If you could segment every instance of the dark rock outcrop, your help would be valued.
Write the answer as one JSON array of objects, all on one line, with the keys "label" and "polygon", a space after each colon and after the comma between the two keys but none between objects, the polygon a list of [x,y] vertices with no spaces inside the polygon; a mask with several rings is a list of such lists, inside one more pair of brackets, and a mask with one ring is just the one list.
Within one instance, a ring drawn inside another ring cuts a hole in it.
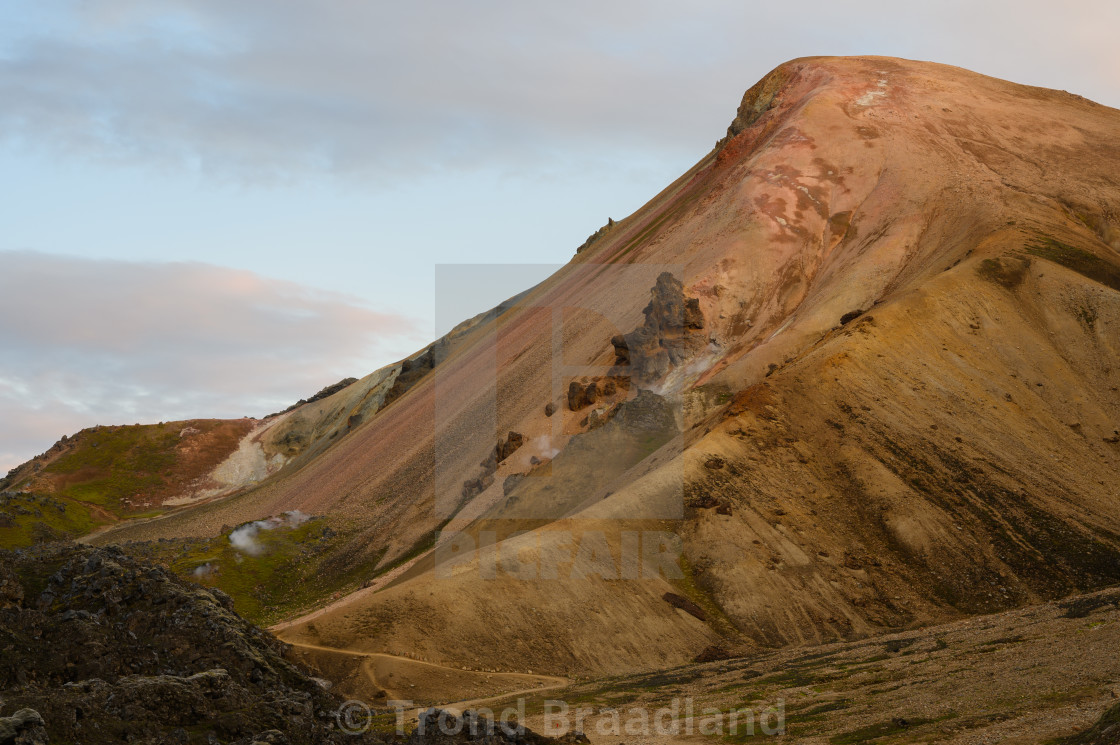
[{"label": "dark rock outcrop", "polygon": [[483,470],[478,476],[463,483],[462,498],[468,499],[484,491],[494,483],[494,474],[499,464],[510,456],[524,445],[524,436],[520,433],[511,430],[505,438],[500,438],[494,448],[480,464]]},{"label": "dark rock outcrop", "polygon": [[[328,397],[344,389],[350,385],[358,381],[358,379],[353,377],[347,377],[334,384],[326,386],[308,399],[301,399],[294,404],[283,410],[269,415],[264,418],[271,418],[294,410],[299,407],[309,403],[313,403]],[[66,437],[63,437],[62,442],[66,442]]]},{"label": "dark rock outcrop", "polygon": [[9,565],[4,562],[0,562],[0,610],[12,608],[17,609],[22,606],[24,598],[24,590],[17,576]]},{"label": "dark rock outcrop", "polygon": [[484,491],[494,483],[494,477],[491,471],[483,474],[473,479],[469,479],[463,483],[462,495],[464,499],[468,499]]},{"label": "dark rock outcrop", "polygon": [[592,430],[596,429],[606,424],[618,411],[619,406],[612,406],[604,408],[599,408],[592,410],[588,416],[588,428]]},{"label": "dark rock outcrop", "polygon": [[599,389],[595,380],[585,384],[572,380],[569,385],[567,397],[570,411],[578,411],[587,406],[595,404],[599,399]]},{"label": "dark rock outcrop", "polygon": [[[250,742],[260,733],[276,730],[293,742],[322,743],[380,742],[376,737],[346,738],[335,728],[334,714],[341,701],[321,688],[307,672],[284,659],[285,644],[237,616],[224,593],[195,586],[158,567],[137,560],[116,549],[54,544],[25,550],[0,552],[0,571],[8,603],[0,612],[0,696],[9,710],[35,710],[52,742],[114,743],[125,742]],[[22,713],[24,730],[33,733],[37,724],[24,711],[0,724],[0,732]],[[14,742],[46,741],[25,738]]]},{"label": "dark rock outcrop", "polygon": [[706,663],[731,659],[732,655],[725,647],[720,644],[713,644],[704,649],[694,658],[694,662],[699,663]]},{"label": "dark rock outcrop", "polygon": [[676,593],[668,592],[664,594],[662,599],[671,605],[693,616],[701,621],[707,622],[707,614],[700,607],[690,600]]},{"label": "dark rock outcrop", "polygon": [[745,92],[735,117],[728,128],[726,138],[716,144],[723,144],[756,123],[763,115],[774,106],[782,91],[790,83],[790,74],[784,65],[772,71],[765,77]]},{"label": "dark rock outcrop", "polygon": [[499,439],[495,452],[498,463],[502,462],[510,456],[524,444],[524,438],[522,434],[514,431],[510,431],[506,439]]},{"label": "dark rock outcrop", "polygon": [[626,367],[636,384],[648,386],[662,378],[673,368],[681,365],[703,348],[706,342],[705,336],[698,332],[704,328],[704,318],[697,299],[685,296],[682,282],[667,271],[659,275],[651,293],[651,300],[643,311],[645,318],[644,324],[628,334],[612,337],[611,342],[615,349],[616,365]]},{"label": "dark rock outcrop", "polygon": [[12,717],[0,717],[0,745],[46,745],[49,741],[42,717],[35,710],[26,708],[15,712]]},{"label": "dark rock outcrop", "polygon": [[426,375],[434,369],[437,363],[436,348],[435,343],[417,357],[401,361],[401,368],[396,379],[384,399],[381,408],[386,407],[406,392]]},{"label": "dark rock outcrop", "polygon": [[614,228],[615,224],[616,224],[613,218],[608,218],[608,222],[602,227],[588,237],[587,240],[576,249],[577,255],[595,243],[607,233]]}]

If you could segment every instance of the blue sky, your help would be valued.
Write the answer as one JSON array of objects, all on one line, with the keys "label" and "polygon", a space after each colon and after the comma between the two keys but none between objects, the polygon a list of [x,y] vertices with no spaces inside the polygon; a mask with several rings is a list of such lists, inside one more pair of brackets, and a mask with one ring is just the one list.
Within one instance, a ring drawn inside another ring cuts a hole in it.
[{"label": "blue sky", "polygon": [[[722,1],[521,3],[244,0],[16,0],[0,5],[0,401],[0,469],[48,448],[61,435],[90,424],[268,413],[345,375],[361,375],[423,346],[455,313],[443,302],[437,329],[434,274],[440,264],[542,264],[542,277],[608,219],[627,215],[700,158],[723,133],[744,90],[783,60],[813,54],[885,54],[954,64],[1020,82],[1069,90],[1120,107],[1120,6],[1114,3],[952,2],[916,9],[898,2],[803,2],[797,5]],[[455,296],[465,318],[522,289],[508,280]],[[148,314],[148,324],[123,323],[130,313]]]}]

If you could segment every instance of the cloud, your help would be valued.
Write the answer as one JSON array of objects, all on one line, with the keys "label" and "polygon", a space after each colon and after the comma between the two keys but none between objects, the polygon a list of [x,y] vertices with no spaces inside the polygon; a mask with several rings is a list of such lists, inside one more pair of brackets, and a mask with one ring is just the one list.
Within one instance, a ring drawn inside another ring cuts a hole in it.
[{"label": "cloud", "polygon": [[[8,104],[0,114],[0,128],[11,138],[111,160],[166,163],[260,179],[281,178],[290,172],[322,171],[375,177],[439,164],[466,167],[541,155],[578,140],[591,146],[609,117],[613,131],[629,127],[628,141],[685,129],[694,108],[688,77],[695,66],[667,59],[655,71],[628,61],[633,41],[612,38],[624,19],[599,8],[601,29],[581,28],[567,8],[529,9],[501,4],[280,3],[252,0],[241,3],[166,1],[143,4],[102,0],[81,4],[52,22],[47,32],[10,40],[0,71],[0,94]],[[651,72],[680,97],[652,117],[636,110],[633,122],[616,101],[619,90],[647,88]]]},{"label": "cloud", "polygon": [[47,447],[61,436],[87,426],[206,417],[263,416],[348,375],[361,376],[375,369],[375,360],[400,356],[424,344],[416,322],[396,314],[374,311],[355,299],[243,271],[197,263],[150,263],[98,260],[23,252],[0,252],[0,468],[6,470]]},{"label": "cloud", "polygon": [[[709,0],[686,4],[661,0],[550,3],[464,2],[371,3],[302,3],[271,0],[90,0],[7,10],[8,15],[30,14],[35,22],[13,20],[0,36],[0,137],[103,160],[169,164],[242,179],[284,179],[310,172],[351,175],[390,182],[429,169],[494,167],[537,171],[573,158],[681,150],[696,154],[721,135],[743,90],[777,64],[791,57],[816,54],[888,54],[946,62],[1029,83],[1067,88],[1114,105],[1120,104],[1116,45],[1111,30],[1120,24],[1120,5],[1104,0],[1082,4],[1074,15],[1058,4],[1027,0],[981,4],[958,0],[927,6],[867,0],[839,3],[815,0],[796,6]],[[1046,44],[1037,44],[1038,29],[1046,29]]]}]

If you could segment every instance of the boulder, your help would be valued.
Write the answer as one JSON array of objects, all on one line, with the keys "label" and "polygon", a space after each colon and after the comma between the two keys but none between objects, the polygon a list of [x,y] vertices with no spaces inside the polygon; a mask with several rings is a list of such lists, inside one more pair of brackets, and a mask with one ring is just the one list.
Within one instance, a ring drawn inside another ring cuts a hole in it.
[{"label": "boulder", "polygon": [[572,411],[577,411],[583,407],[583,386],[577,381],[571,381],[569,385],[567,397],[569,409]]},{"label": "boulder", "polygon": [[700,607],[690,600],[676,593],[667,592],[663,595],[662,599],[671,605],[693,616],[701,621],[707,622],[707,615]]},{"label": "boulder", "polygon": [[43,719],[36,710],[25,708],[17,711],[10,717],[0,717],[0,745],[44,745],[49,742]]},{"label": "boulder", "polygon": [[569,410],[576,411],[594,404],[600,399],[600,391],[597,382],[593,380],[585,385],[577,381],[573,381],[569,384],[568,395]]},{"label": "boulder", "polygon": [[510,431],[504,440],[499,440],[497,448],[497,458],[498,462],[504,461],[524,444],[524,438],[522,434],[514,431]]}]

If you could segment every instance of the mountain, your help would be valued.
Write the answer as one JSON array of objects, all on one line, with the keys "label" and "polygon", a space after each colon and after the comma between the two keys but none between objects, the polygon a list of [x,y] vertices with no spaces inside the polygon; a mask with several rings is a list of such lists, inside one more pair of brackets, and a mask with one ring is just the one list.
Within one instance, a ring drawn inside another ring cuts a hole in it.
[{"label": "mountain", "polygon": [[[126,521],[90,539],[95,542],[224,540],[233,527],[295,511],[318,516],[337,533],[315,574],[332,604],[276,629],[283,639],[303,647],[407,655],[456,668],[581,677],[637,672],[688,662],[714,646],[735,652],[855,638],[1034,604],[1120,582],[1120,147],[1120,112],[1068,93],[1022,86],[942,65],[872,57],[830,58],[786,62],[747,91],[725,136],[696,165],[635,213],[596,232],[558,273],[409,359],[283,416],[306,443],[279,470],[252,487],[150,520]],[[354,566],[368,566],[363,589],[330,582]],[[649,578],[640,567],[672,558]]]},{"label": "mountain", "polygon": [[[873,58],[825,58],[784,64],[747,92],[725,139],[696,166],[635,214],[603,231],[562,270],[453,354],[441,368],[327,456],[251,496],[257,510],[297,507],[369,521],[370,546],[388,546],[384,560],[408,554],[442,518],[444,492],[473,477],[497,438],[512,430],[532,443],[558,429],[548,444],[567,474],[509,484],[527,465],[515,456],[497,466],[493,483],[459,513],[469,533],[534,531],[516,540],[545,552],[572,535],[601,530],[617,556],[624,532],[656,528],[681,536],[685,576],[671,581],[572,579],[527,582],[461,567],[447,579],[424,559],[386,588],[368,592],[281,633],[288,640],[383,651],[408,649],[441,663],[575,675],[626,672],[686,661],[721,638],[748,646],[819,642],[988,612],[1114,584],[1120,575],[1117,323],[1120,265],[1118,112],[1065,93],[1029,88],[938,65]],[[598,368],[602,386],[626,355],[631,386],[616,418],[597,431],[561,397],[573,375],[552,383],[556,360],[540,307],[563,309],[561,363]],[[638,387],[659,395],[680,417],[676,433],[629,432],[623,419]],[[652,455],[626,449],[625,442],[665,433]],[[699,619],[663,599],[684,596],[704,611]],[[679,306],[677,326],[654,316]],[[679,289],[657,279],[666,268],[680,281]],[[470,427],[494,417],[488,434]],[[440,438],[464,432],[458,448]],[[679,515],[659,508],[680,499]]]}]

